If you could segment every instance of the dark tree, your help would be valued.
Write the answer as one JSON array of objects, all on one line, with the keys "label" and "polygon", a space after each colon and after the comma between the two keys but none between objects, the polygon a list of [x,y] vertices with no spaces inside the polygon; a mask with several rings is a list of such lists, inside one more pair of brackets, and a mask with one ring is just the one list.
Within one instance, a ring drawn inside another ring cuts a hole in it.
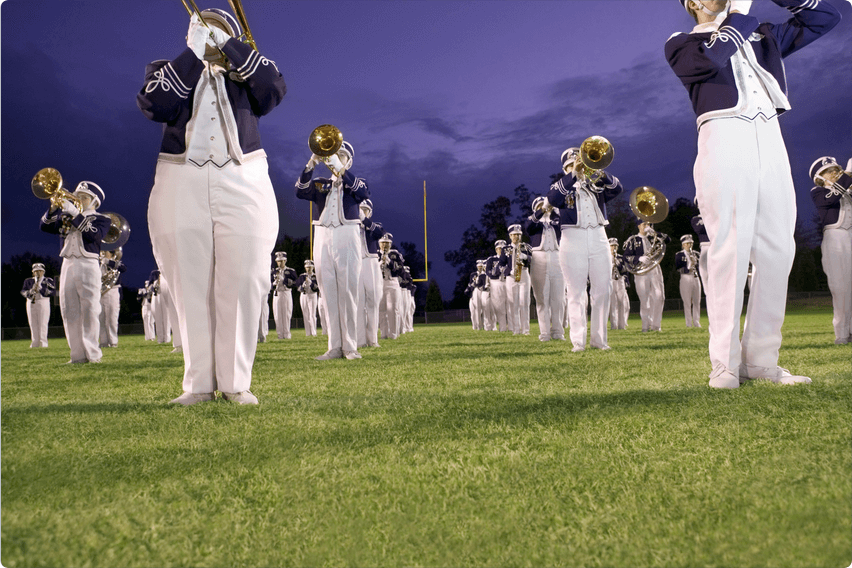
[{"label": "dark tree", "polygon": [[444,310],[442,297],[438,284],[434,279],[430,279],[429,285],[426,298],[425,309],[426,312],[436,312]]}]

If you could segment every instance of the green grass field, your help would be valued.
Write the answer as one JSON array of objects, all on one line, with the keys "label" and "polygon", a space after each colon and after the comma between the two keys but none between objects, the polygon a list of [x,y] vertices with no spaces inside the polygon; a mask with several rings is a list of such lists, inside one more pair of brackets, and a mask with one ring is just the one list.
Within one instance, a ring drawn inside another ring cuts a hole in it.
[{"label": "green grass field", "polygon": [[833,345],[830,310],[823,308],[788,312],[780,365],[813,377],[812,385],[782,386],[755,380],[732,392],[708,388],[707,329],[684,328],[682,315],[672,312],[665,316],[662,333],[642,334],[636,313],[625,331],[609,332],[611,350],[570,353],[570,342],[540,343],[533,338],[473,331],[465,324],[418,326],[413,333],[364,352],[362,361],[313,361],[325,348],[325,338],[307,338],[297,329],[291,341],[271,340],[259,346],[252,389],[261,405],[247,408],[221,401],[184,408],[165,404],[181,392],[182,357],[137,336],[123,336],[98,365],[63,365],[70,355],[64,339],[50,340],[50,349],[30,350],[27,341],[2,342],[2,564],[6,566],[754,566],[848,567],[852,552],[852,347]]}]

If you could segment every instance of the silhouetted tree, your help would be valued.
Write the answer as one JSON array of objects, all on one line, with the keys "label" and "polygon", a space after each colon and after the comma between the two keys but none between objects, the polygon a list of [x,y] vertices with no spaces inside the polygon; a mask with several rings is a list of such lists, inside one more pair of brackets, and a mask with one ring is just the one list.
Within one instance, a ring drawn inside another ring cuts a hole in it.
[{"label": "silhouetted tree", "polygon": [[430,279],[429,285],[426,298],[425,309],[426,312],[435,312],[444,310],[442,297],[438,283],[434,279]]}]

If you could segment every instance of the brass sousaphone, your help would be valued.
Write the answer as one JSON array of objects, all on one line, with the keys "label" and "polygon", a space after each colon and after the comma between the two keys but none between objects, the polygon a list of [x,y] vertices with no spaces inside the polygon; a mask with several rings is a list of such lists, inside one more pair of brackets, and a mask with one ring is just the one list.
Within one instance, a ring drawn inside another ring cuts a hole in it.
[{"label": "brass sousaphone", "polygon": [[[633,190],[629,199],[629,204],[632,211],[641,221],[651,224],[662,222],[667,217],[669,209],[668,200],[662,192],[650,186],[640,186]],[[645,253],[646,260],[635,264],[626,263],[627,270],[634,274],[645,274],[659,265],[665,255],[666,247],[664,239],[655,233],[649,238],[650,244],[650,250]],[[639,235],[634,235],[628,240],[639,239]]]},{"label": "brass sousaphone", "polygon": [[112,212],[105,212],[101,214],[110,218],[110,227],[101,242],[101,251],[113,251],[121,248],[127,242],[131,230],[128,222],[122,215]]}]

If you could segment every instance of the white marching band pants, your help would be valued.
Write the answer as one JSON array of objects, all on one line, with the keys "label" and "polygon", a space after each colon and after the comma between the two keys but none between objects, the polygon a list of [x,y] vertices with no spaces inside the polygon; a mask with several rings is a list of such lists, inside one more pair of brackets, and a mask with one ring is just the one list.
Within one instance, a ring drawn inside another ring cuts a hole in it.
[{"label": "white marching band pants", "polygon": [[292,289],[284,289],[273,294],[273,316],[278,339],[291,339],[291,321],[293,309]]},{"label": "white marching band pants", "polygon": [[833,314],[833,325],[837,342],[852,341],[852,230],[848,229],[836,228],[838,229],[824,229],[821,248],[822,252],[822,266],[827,276],[829,288],[832,294]]},{"label": "white marching band pants", "polygon": [[400,335],[400,326],[401,319],[400,314],[401,308],[400,304],[401,296],[401,289],[397,278],[393,277],[386,279],[383,278],[383,293],[379,308],[379,323],[382,338],[395,339]]},{"label": "white marching band pants", "polygon": [[316,325],[317,319],[317,312],[318,294],[314,292],[300,294],[300,304],[303,315],[305,331],[306,336],[317,336],[317,331]]},{"label": "white marching band pants", "polygon": [[269,287],[269,260],[278,232],[277,206],[265,159],[256,159],[242,165],[230,162],[221,169],[209,164],[201,168],[159,161],[149,203],[148,220],[155,258],[169,285],[177,313],[185,365],[183,388],[184,392],[205,393],[216,391],[234,393],[249,390],[257,345],[258,321]]},{"label": "white marching band pants", "polygon": [[155,340],[156,338],[154,326],[154,318],[152,306],[152,303],[143,298],[142,303],[142,316],[145,340]]},{"label": "white marching band pants", "polygon": [[361,269],[361,259],[360,226],[355,225],[342,225],[332,228],[315,226],[314,251],[318,284],[325,305],[328,340],[328,351],[341,349],[345,352],[357,351],[357,306],[358,286]]},{"label": "white marching band pants", "polygon": [[510,327],[515,335],[525,334],[529,334],[530,324],[530,306],[531,300],[530,296],[531,280],[529,269],[523,267],[521,275],[521,280],[516,283],[513,276],[506,280],[509,290],[508,297],[510,301],[510,309],[511,323]]},{"label": "white marching band pants", "polygon": [[[712,366],[724,365],[733,375],[762,376],[776,372],[781,342],[781,328],[785,314],[788,278],[795,252],[794,231],[796,217],[795,194],[787,153],[777,120],[747,122],[736,119],[717,119],[702,124],[698,137],[698,156],[693,170],[699,205],[710,242],[708,252],[706,293],[710,335],[709,353]],[[741,341],[740,327],[746,279],[750,261],[754,266],[753,280]]]},{"label": "white marching band pants", "polygon": [[162,292],[162,286],[161,284],[160,291],[153,295],[152,300],[152,308],[157,343],[167,343],[170,339],[171,333],[171,324],[170,317],[169,300],[166,295]]},{"label": "white marching band pants", "polygon": [[71,351],[71,361],[79,362],[86,361],[100,361],[102,354],[99,344],[99,328],[101,273],[99,259],[92,258],[68,257],[63,259],[60,275],[60,306],[66,338]]},{"label": "white marching band pants", "polygon": [[485,330],[484,319],[484,294],[481,289],[474,287],[473,293],[471,299],[471,318],[474,330]]},{"label": "white marching band pants", "polygon": [[679,285],[680,294],[683,304],[686,327],[701,327],[700,322],[701,283],[699,278],[690,274],[681,274]]},{"label": "white marching band pants", "polygon": [[648,272],[634,275],[634,280],[638,297],[640,301],[640,315],[642,322],[642,331],[660,331],[662,314],[665,300],[664,285],[661,268],[658,264]]},{"label": "white marching band pants", "polygon": [[119,290],[116,285],[100,296],[101,311],[99,317],[99,325],[100,327],[99,340],[100,345],[108,345],[112,346],[117,345],[118,339],[118,324],[120,305]]},{"label": "white marching band pants", "polygon": [[413,319],[415,308],[415,297],[406,289],[403,296],[405,300],[404,305],[403,324],[401,329],[403,333],[412,332],[413,330]]},{"label": "white marching band pants", "polygon": [[623,277],[619,277],[618,279],[612,280],[611,296],[610,301],[610,323],[611,329],[626,329],[628,316],[629,304],[625,283]]},{"label": "white marching band pants", "polygon": [[258,342],[265,342],[269,331],[269,326],[268,322],[269,318],[269,308],[268,295],[261,304],[261,314],[259,319],[258,332]]},{"label": "white marching band pants", "polygon": [[587,316],[586,284],[590,282],[590,297],[592,308],[590,345],[594,348],[607,348],[607,326],[611,289],[612,254],[604,226],[586,228],[563,226],[559,252],[560,266],[567,285],[568,306],[571,342],[576,347],[584,347],[586,342]]},{"label": "white marching band pants", "polygon": [[532,254],[530,278],[533,292],[535,296],[540,341],[546,341],[553,339],[564,339],[563,315],[566,296],[564,279],[559,262],[559,251],[540,251],[534,250]]},{"label": "white marching band pants", "polygon": [[372,346],[377,345],[379,316],[379,308],[383,293],[383,285],[380,265],[376,256],[368,256],[361,259],[362,264],[358,289],[357,328],[357,346],[367,345]]},{"label": "white marching band pants", "polygon": [[490,289],[482,291],[481,299],[483,326],[486,331],[492,331],[496,329],[495,315],[493,307],[491,290]]},{"label": "white marching band pants", "polygon": [[472,330],[479,330],[479,324],[481,320],[481,314],[477,314],[477,306],[478,300],[476,291],[475,287],[469,300],[469,310],[471,318]]},{"label": "white marching band pants", "polygon": [[47,337],[50,314],[50,299],[46,297],[42,297],[33,302],[26,299],[26,309],[31,335],[31,348],[48,347]]},{"label": "white marching band pants", "polygon": [[497,278],[490,280],[491,294],[490,293],[492,310],[494,317],[494,327],[499,329],[502,332],[509,330],[508,315],[508,281]]}]

